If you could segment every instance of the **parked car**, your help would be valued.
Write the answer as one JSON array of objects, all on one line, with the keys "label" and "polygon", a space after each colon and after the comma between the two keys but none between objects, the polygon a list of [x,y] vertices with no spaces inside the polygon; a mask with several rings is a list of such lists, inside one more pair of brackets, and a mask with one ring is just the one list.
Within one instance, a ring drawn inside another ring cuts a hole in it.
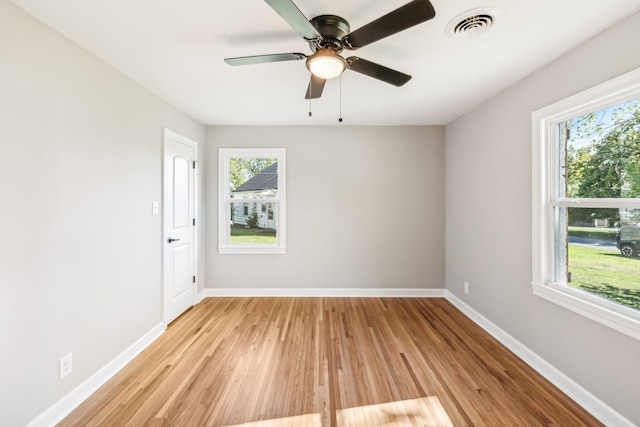
[{"label": "parked car", "polygon": [[616,236],[616,246],[620,251],[623,256],[628,257],[640,255],[640,226],[622,226],[619,230]]}]

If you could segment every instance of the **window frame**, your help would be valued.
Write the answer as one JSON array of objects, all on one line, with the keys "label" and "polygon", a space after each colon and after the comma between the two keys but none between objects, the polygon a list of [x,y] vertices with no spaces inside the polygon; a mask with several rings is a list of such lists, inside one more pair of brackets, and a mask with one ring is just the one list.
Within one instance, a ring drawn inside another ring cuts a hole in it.
[{"label": "window frame", "polygon": [[583,199],[557,198],[558,177],[556,139],[558,124],[597,110],[636,98],[640,97],[640,68],[589,89],[532,112],[532,286],[534,294],[540,297],[636,339],[640,340],[640,312],[578,289],[554,282],[555,236],[556,238],[553,214],[554,207],[603,207],[640,208],[640,199]]},{"label": "window frame", "polygon": [[[218,148],[218,254],[286,254],[286,148]],[[269,203],[277,204],[278,210],[276,240],[276,244],[231,244],[230,239],[230,203],[242,203],[247,206],[258,201],[264,203],[264,199],[233,199],[230,194],[229,175],[231,158],[276,158],[278,163],[278,189],[276,199],[268,199]]]}]

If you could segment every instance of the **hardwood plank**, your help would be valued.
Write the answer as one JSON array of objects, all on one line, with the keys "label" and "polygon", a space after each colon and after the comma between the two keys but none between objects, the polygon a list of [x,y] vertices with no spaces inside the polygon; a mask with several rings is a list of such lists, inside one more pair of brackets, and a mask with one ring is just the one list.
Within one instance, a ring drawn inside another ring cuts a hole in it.
[{"label": "hardwood plank", "polygon": [[61,422],[58,426],[239,426],[256,427],[341,426],[602,426],[597,420],[509,351],[444,299],[388,298],[208,298],[172,323],[164,334],[92,396]]}]

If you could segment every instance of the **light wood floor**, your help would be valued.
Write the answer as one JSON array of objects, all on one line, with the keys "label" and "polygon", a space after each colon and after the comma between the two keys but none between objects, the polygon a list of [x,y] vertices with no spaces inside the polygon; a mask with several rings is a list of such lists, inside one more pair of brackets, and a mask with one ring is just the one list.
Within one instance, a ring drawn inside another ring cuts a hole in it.
[{"label": "light wood floor", "polygon": [[443,299],[385,298],[210,298],[203,301],[174,322],[161,337],[63,421],[60,426],[240,426],[255,427],[341,426],[597,426],[602,425]]}]

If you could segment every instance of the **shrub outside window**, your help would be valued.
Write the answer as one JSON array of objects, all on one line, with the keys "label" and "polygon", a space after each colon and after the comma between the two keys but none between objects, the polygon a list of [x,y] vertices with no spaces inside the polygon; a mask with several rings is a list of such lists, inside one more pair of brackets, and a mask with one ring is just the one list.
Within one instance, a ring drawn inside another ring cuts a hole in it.
[{"label": "shrub outside window", "polygon": [[640,69],[532,113],[533,201],[532,224],[533,260],[533,289],[535,294],[640,340],[640,239],[636,239],[640,226]]}]

